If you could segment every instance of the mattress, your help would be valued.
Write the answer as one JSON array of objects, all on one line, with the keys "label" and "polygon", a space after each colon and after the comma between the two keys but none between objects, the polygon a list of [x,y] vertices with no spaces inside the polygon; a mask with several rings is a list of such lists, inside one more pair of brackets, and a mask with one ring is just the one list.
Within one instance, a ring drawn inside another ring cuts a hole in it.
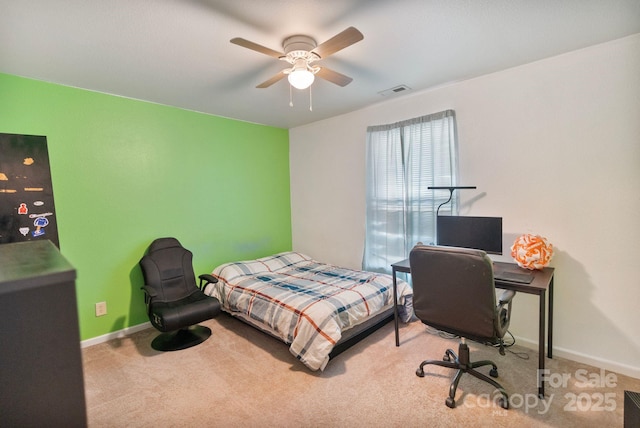
[{"label": "mattress", "polygon": [[[393,283],[391,275],[350,269],[319,262],[304,254],[296,252],[284,252],[260,259],[229,263],[217,267],[211,274],[219,280],[217,284],[207,284],[205,293],[218,299],[223,310],[269,333],[290,345],[290,352],[311,370],[323,370],[328,362],[330,353],[345,333],[393,307]],[[406,282],[398,280],[398,301],[400,317],[405,320],[411,317],[411,288]]]}]

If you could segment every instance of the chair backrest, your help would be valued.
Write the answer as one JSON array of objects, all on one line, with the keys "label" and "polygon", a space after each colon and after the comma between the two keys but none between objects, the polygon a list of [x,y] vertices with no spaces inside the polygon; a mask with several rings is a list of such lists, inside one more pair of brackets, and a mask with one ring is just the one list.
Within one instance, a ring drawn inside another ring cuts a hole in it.
[{"label": "chair backrest", "polygon": [[140,262],[146,286],[152,288],[157,296],[153,297],[153,302],[171,302],[187,297],[199,290],[196,284],[195,276],[192,264],[192,253],[183,247],[176,238],[160,238],[153,241],[150,245],[147,253]]},{"label": "chair backrest", "polygon": [[424,323],[440,330],[479,341],[496,341],[497,337],[494,323],[497,316],[495,290],[492,262],[484,251],[460,248],[417,245],[410,252],[410,267],[414,293],[413,300],[415,314]]}]

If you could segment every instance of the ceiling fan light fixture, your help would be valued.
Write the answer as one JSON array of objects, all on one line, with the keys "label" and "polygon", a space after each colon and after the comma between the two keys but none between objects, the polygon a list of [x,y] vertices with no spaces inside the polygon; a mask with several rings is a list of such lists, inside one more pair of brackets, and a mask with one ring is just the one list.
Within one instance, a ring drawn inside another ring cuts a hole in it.
[{"label": "ceiling fan light fixture", "polygon": [[305,67],[303,68],[294,68],[288,75],[288,81],[294,88],[299,89],[305,89],[309,87],[313,83],[315,78],[314,74]]},{"label": "ceiling fan light fixture", "polygon": [[318,45],[314,39],[305,35],[296,35],[286,38],[283,42],[284,53],[279,52],[242,38],[233,38],[229,42],[244,47],[289,63],[292,67],[283,70],[266,81],[256,86],[256,88],[266,88],[274,84],[287,75],[291,88],[302,89],[308,88],[314,83],[316,73],[320,78],[340,86],[345,86],[351,82],[351,78],[324,67],[311,65],[316,61],[323,59],[362,40],[364,36],[355,27],[350,27]]}]

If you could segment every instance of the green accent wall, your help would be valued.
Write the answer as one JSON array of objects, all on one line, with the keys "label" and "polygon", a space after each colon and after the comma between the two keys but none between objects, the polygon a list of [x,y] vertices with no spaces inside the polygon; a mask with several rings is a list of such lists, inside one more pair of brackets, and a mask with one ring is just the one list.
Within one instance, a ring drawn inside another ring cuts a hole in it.
[{"label": "green accent wall", "polygon": [[[0,132],[47,136],[61,252],[77,269],[77,293],[81,338],[85,340],[147,322],[141,286],[143,282],[138,263],[151,241],[159,237],[173,236],[194,253],[194,273],[208,273],[223,262],[253,258],[291,249],[291,228],[288,130],[260,125],[8,75],[0,73]],[[94,304],[107,301],[108,315],[96,318]]]}]

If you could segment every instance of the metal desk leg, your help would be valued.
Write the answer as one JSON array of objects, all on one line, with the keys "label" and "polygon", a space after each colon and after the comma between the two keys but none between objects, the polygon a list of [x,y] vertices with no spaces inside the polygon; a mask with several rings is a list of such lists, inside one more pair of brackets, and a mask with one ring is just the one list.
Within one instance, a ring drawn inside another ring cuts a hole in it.
[{"label": "metal desk leg", "polygon": [[554,280],[552,276],[549,286],[549,295],[548,297],[549,301],[548,306],[549,304],[548,323],[548,337],[547,354],[548,358],[552,359],[552,342],[553,320],[553,293],[554,295],[553,286],[553,282]]},{"label": "metal desk leg", "polygon": [[393,301],[394,313],[395,335],[395,341],[396,347],[399,347],[399,325],[398,318],[397,295],[397,286],[396,271],[395,267],[392,268],[393,290]]},{"label": "metal desk leg", "polygon": [[544,379],[543,374],[545,370],[545,323],[546,313],[545,315],[546,299],[545,293],[543,290],[539,296],[539,358],[538,381],[538,393],[540,398],[544,398]]}]

